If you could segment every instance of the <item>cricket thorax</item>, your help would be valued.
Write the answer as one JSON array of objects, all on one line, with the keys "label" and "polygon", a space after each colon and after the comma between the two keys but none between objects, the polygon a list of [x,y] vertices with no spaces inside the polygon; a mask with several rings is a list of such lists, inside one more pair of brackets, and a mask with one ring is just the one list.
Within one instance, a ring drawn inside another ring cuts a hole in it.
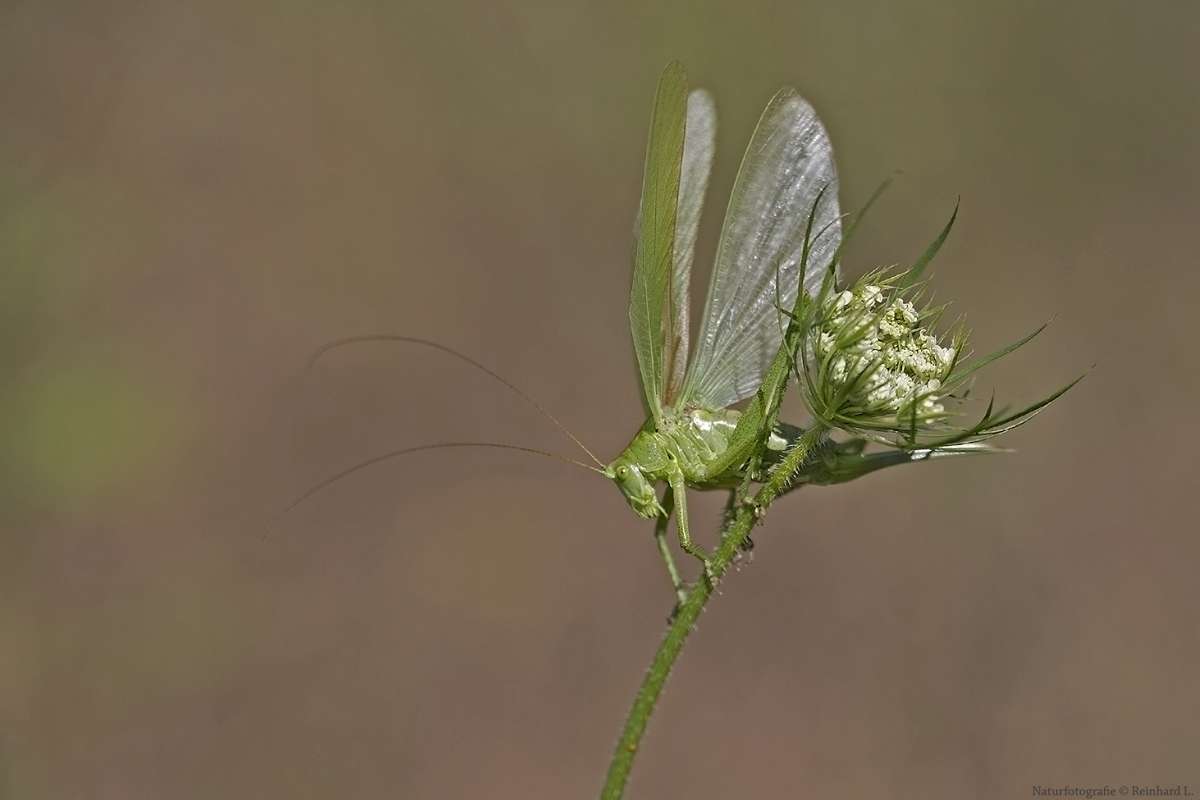
[{"label": "cricket thorax", "polygon": [[709,474],[709,464],[726,450],[741,413],[733,410],[713,410],[696,408],[665,416],[660,425],[649,424],[640,431],[621,454],[606,468],[606,474],[615,481],[636,512],[649,518],[660,511],[654,489],[656,481],[668,480],[675,471],[680,471],[687,482],[695,484],[708,482],[714,477]]},{"label": "cricket thorax", "polygon": [[[649,420],[625,449],[605,470],[605,474],[614,481],[633,509],[642,517],[653,518],[663,513],[655,488],[658,481],[669,481],[678,472],[686,484],[696,488],[710,488],[728,485],[742,476],[737,469],[727,474],[715,474],[713,465],[728,450],[741,413],[735,410],[695,408],[666,415],[658,426]],[[773,431],[767,443],[767,450],[782,451],[788,442],[778,431]]]}]

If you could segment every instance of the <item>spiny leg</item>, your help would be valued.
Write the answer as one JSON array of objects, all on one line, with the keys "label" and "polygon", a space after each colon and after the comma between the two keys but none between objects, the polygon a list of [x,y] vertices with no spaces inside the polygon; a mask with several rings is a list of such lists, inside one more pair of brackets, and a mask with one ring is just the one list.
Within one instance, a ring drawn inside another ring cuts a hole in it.
[{"label": "spiny leg", "polygon": [[676,520],[679,543],[682,549],[702,562],[704,570],[704,575],[711,585],[715,585],[716,580],[712,570],[710,556],[705,550],[694,543],[689,533],[686,500],[686,487],[684,477],[681,470],[676,470],[668,479],[676,510]]},{"label": "spiny leg", "polygon": [[739,489],[732,489],[729,493],[723,515],[722,532],[724,536],[728,533],[727,529],[732,525],[735,519],[740,491]]},{"label": "spiny leg", "polygon": [[661,503],[664,513],[656,519],[654,533],[656,544],[663,559],[677,599],[676,609],[686,601],[687,594],[673,557],[666,539],[668,525],[670,516],[674,507],[673,491],[666,491]]},{"label": "spiny leg", "polygon": [[[729,494],[727,502],[724,510],[722,529],[722,539],[727,536],[730,528],[734,522],[739,503],[745,501],[739,501],[739,497],[744,496],[741,489],[732,489]],[[739,548],[742,552],[750,552],[754,547],[754,543],[750,536],[746,536]]]},{"label": "spiny leg", "polygon": [[[776,430],[772,433],[772,437],[778,438],[783,446],[767,446],[761,453],[762,458],[757,465],[761,473],[752,477],[755,482],[767,482],[773,473],[790,454],[793,448],[801,445],[806,433],[804,429],[785,423],[777,423]],[[832,443],[827,435],[821,435],[814,443],[807,445],[808,451],[804,459],[796,468],[795,473],[776,498],[789,493],[806,485],[808,481],[797,479],[800,469],[822,458]],[[765,514],[765,508],[759,506],[747,491],[741,494],[743,504],[750,507],[757,519],[761,519]],[[751,476],[748,472],[743,486],[748,486]]]}]

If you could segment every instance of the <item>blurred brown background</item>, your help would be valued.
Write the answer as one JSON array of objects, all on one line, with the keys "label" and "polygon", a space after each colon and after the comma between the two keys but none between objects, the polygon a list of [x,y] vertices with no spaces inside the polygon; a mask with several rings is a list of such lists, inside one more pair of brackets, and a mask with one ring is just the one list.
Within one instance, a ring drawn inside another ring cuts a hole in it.
[{"label": "blurred brown background", "polygon": [[[993,348],[1054,316],[1049,334],[984,377],[1005,398],[1030,401],[1095,363],[1085,384],[1009,440],[1017,456],[907,468],[788,498],[760,528],[754,562],[724,584],[669,686],[635,771],[630,797],[1027,798],[1033,784],[1200,784],[1200,654],[1195,517],[1197,224],[1200,6],[1184,2],[948,4],[595,4],[9,3],[0,17],[0,339],[6,375],[0,398],[0,791],[13,798],[558,798],[594,796],[632,693],[663,629],[671,598],[647,529],[602,479],[554,462],[500,452],[433,452],[364,472],[298,508],[271,534],[263,521],[316,479],[389,448],[447,439],[494,439],[571,452],[548,423],[497,385],[449,358],[403,346],[367,345],[329,357],[306,386],[294,379],[313,347],[344,334],[390,331],[427,336],[472,354],[539,398],[606,459],[616,453],[643,419],[626,321],[630,242],[651,93],[660,67],[673,56],[717,96],[723,126],[701,257],[703,282],[726,194],[757,113],[777,86],[794,83],[817,105],[836,142],[844,208],[856,208],[893,169],[905,172],[851,251],[850,272],[915,256],[962,196],[961,220],[936,266],[936,290],[970,316],[979,348]],[[714,525],[721,497],[694,498],[701,528]]]}]

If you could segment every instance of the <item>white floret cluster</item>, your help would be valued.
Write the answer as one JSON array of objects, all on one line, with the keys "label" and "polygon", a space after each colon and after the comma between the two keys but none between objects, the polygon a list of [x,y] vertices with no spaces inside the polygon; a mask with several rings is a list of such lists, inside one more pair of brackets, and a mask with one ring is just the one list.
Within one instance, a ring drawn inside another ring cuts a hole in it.
[{"label": "white floret cluster", "polygon": [[955,348],[944,346],[921,325],[921,316],[912,303],[900,297],[888,297],[884,287],[866,283],[850,291],[831,294],[825,305],[815,343],[816,358],[828,365],[825,377],[839,391],[849,383],[855,386],[846,398],[846,403],[870,414],[891,415],[910,413],[915,402],[919,414],[941,414],[944,410],[937,394],[955,361]]}]

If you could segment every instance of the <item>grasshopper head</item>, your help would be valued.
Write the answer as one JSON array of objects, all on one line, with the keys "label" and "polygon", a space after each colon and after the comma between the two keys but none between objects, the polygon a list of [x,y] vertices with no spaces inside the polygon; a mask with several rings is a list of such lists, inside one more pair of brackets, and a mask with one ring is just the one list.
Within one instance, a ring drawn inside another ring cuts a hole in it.
[{"label": "grasshopper head", "polygon": [[647,479],[637,464],[619,457],[605,469],[605,474],[614,481],[628,503],[639,516],[649,519],[662,515],[664,511],[659,502],[652,482]]}]

